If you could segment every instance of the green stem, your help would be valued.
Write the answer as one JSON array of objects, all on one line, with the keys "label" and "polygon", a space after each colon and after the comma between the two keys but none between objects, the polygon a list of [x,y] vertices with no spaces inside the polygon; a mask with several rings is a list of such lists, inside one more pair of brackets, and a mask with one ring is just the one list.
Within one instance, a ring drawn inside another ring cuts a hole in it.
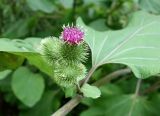
[{"label": "green stem", "polygon": [[135,92],[135,96],[139,96],[140,92],[141,82],[142,84],[142,79],[138,79]]},{"label": "green stem", "polygon": [[89,80],[96,69],[98,67],[94,66],[90,69],[90,70],[88,74],[84,80],[83,84],[82,85],[82,86],[89,81]]}]

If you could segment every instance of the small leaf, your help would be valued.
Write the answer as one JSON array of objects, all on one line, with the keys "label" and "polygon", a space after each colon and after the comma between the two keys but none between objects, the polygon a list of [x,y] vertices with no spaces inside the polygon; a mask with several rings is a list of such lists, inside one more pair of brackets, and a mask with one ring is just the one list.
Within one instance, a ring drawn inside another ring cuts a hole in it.
[{"label": "small leaf", "polygon": [[83,93],[85,97],[97,98],[100,97],[101,93],[99,89],[95,86],[92,86],[88,84],[84,84],[81,89],[81,90]]},{"label": "small leaf", "polygon": [[40,99],[44,90],[44,81],[42,76],[41,75],[32,73],[30,70],[24,67],[21,67],[19,68],[14,72],[11,84],[12,88],[12,89],[14,93],[20,101],[24,103],[26,105],[30,107],[34,106]]}]

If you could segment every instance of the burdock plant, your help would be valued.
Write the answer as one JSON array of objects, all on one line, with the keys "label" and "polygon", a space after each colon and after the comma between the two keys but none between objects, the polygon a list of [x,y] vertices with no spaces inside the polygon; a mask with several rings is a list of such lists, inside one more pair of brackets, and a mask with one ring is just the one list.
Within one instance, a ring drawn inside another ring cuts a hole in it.
[{"label": "burdock plant", "polygon": [[79,27],[73,26],[64,26],[59,39],[54,37],[50,37],[44,38],[41,42],[41,47],[40,45],[41,51],[41,53],[46,62],[53,66],[54,68],[54,73],[53,78],[56,83],[62,87],[67,87],[65,88],[71,87],[78,84],[78,82],[84,78],[86,73],[86,67],[81,63],[86,61],[88,53],[88,47],[86,43],[84,41],[84,37],[85,33],[83,29]]}]

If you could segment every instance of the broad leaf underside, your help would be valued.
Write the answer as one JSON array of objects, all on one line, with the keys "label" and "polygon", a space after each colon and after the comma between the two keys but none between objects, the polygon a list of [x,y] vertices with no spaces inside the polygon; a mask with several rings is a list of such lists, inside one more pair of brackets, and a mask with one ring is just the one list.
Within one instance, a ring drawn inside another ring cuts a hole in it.
[{"label": "broad leaf underside", "polygon": [[108,63],[119,63],[127,65],[131,68],[135,75],[139,78],[145,78],[158,73],[160,72],[160,28],[159,30],[160,24],[160,17],[158,16],[153,15],[140,11],[135,13],[134,13],[129,25],[124,29],[116,31],[110,31],[102,32],[96,31],[86,26],[81,19],[77,19],[77,24],[84,27],[86,30],[87,28],[87,33],[85,37],[85,40],[89,45],[91,49],[92,53],[92,65],[96,67]]},{"label": "broad leaf underside", "polygon": [[33,38],[28,38],[24,40],[16,39],[12,40],[4,38],[1,38],[0,41],[0,52],[9,53],[17,55],[25,58],[28,59],[28,60],[31,64],[36,66],[38,68],[43,72],[47,73],[48,75],[52,76],[52,70],[51,66],[48,65],[42,58],[38,51],[38,48],[40,44],[41,38],[35,38],[31,37]]}]

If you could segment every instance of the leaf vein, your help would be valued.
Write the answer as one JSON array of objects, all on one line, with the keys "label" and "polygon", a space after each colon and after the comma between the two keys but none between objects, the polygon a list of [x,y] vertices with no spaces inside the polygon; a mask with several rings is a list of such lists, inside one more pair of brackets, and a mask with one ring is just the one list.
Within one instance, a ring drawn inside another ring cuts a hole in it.
[{"label": "leaf vein", "polygon": [[136,31],[132,33],[128,38],[124,39],[124,41],[123,41],[116,47],[105,57],[100,61],[99,65],[103,64],[103,63],[107,58],[111,57],[113,53],[114,53],[120,48],[124,45],[130,40],[137,34],[141,31],[146,27],[155,23],[156,23],[156,21],[152,21],[154,22],[149,23],[144,26],[142,26],[136,30],[134,30]]}]

